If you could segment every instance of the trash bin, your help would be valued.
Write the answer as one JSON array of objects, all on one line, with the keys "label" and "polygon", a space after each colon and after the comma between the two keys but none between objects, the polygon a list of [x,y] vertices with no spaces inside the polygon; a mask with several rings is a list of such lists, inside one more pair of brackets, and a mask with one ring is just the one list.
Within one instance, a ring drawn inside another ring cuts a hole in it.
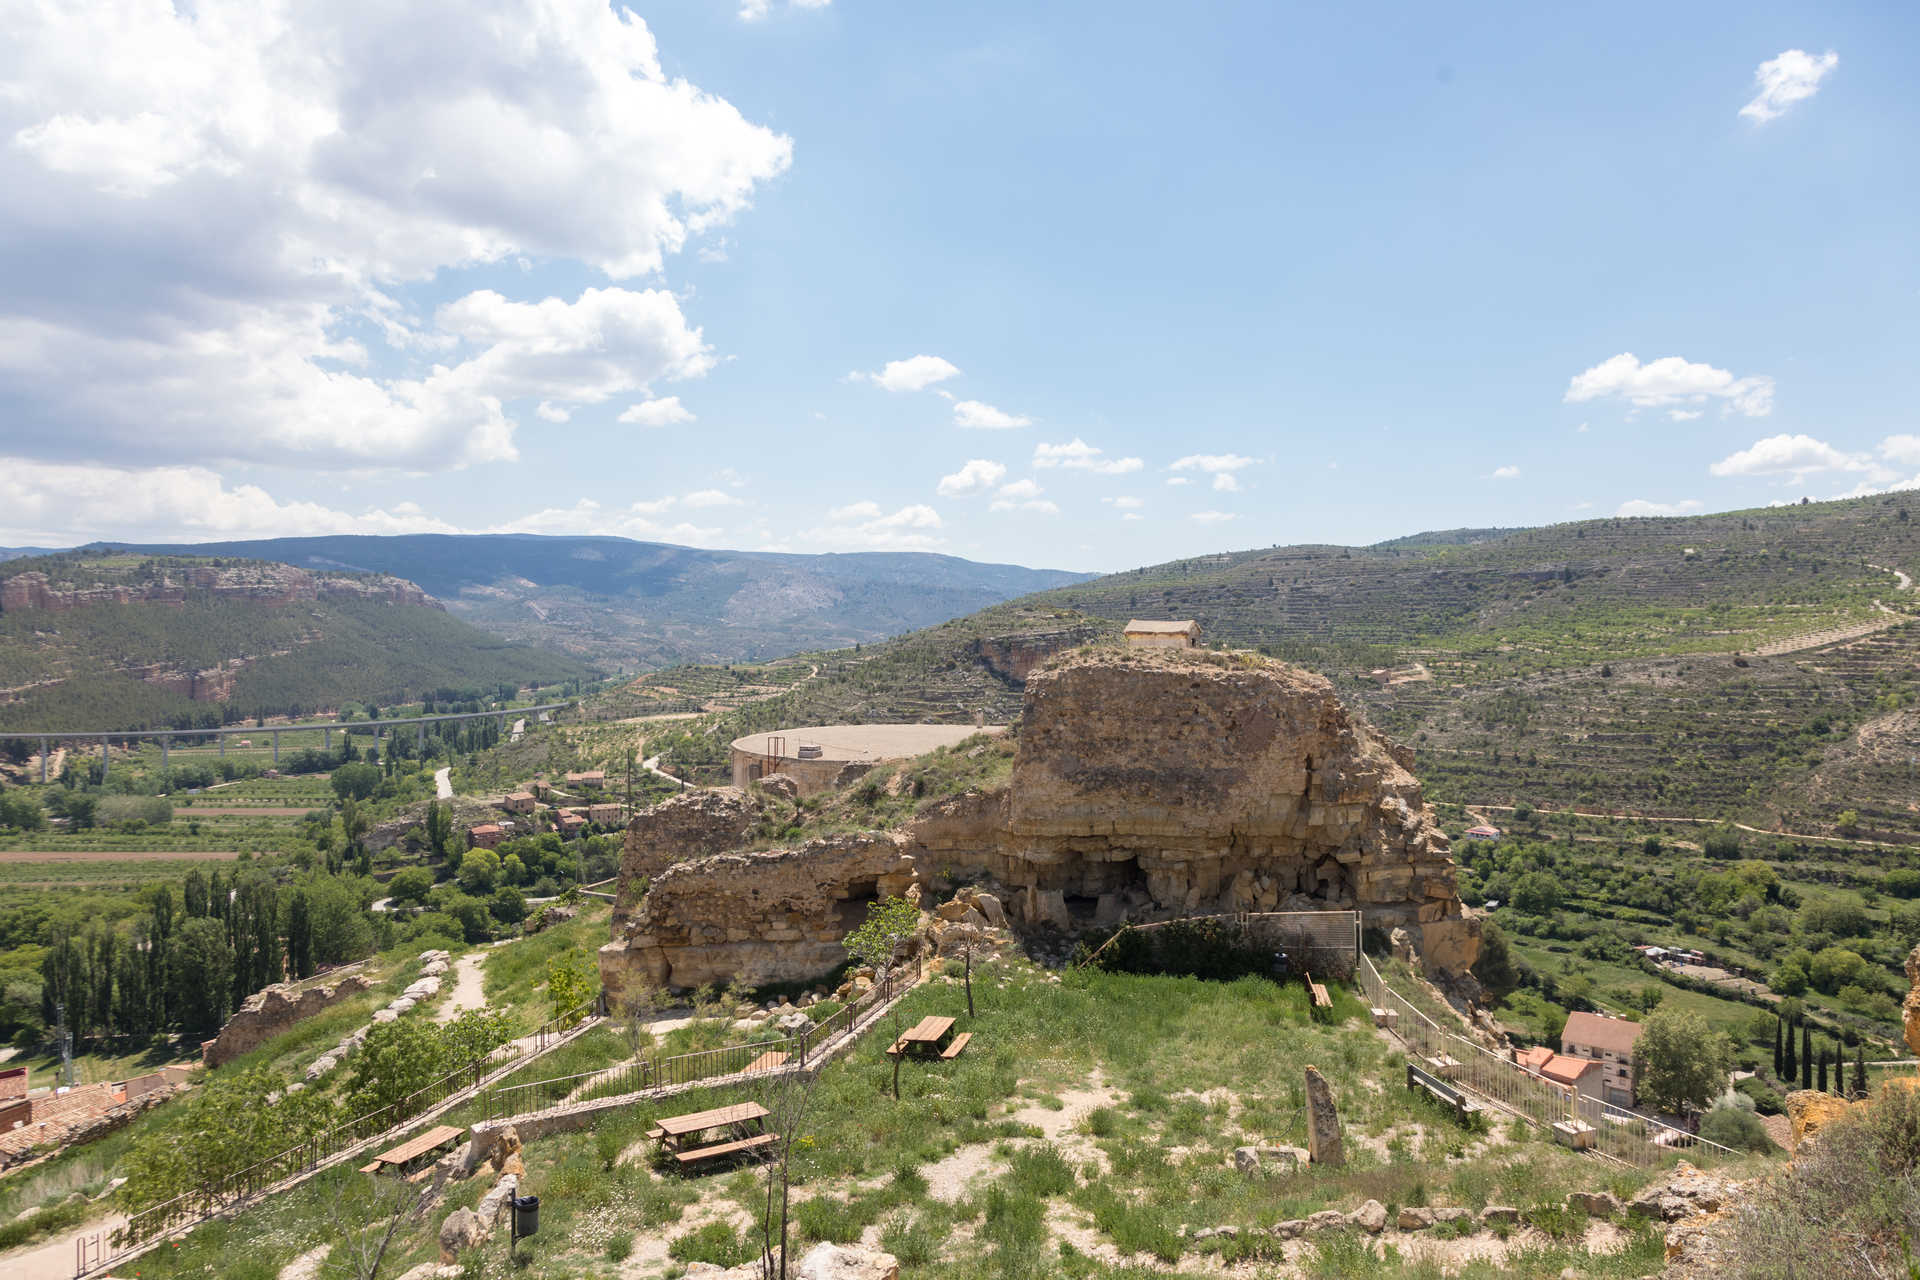
[{"label": "trash bin", "polygon": [[512,1234],[515,1239],[530,1237],[537,1233],[538,1227],[540,1199],[536,1196],[516,1197],[511,1198],[512,1222]]}]

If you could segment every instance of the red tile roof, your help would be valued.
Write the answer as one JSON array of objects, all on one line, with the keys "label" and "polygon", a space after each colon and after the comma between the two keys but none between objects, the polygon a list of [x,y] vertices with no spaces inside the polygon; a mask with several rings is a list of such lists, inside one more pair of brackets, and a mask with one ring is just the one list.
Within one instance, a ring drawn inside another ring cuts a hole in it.
[{"label": "red tile roof", "polygon": [[1587,1012],[1575,1012],[1569,1015],[1562,1033],[1562,1043],[1590,1047],[1629,1056],[1642,1030],[1640,1023],[1625,1019],[1607,1017]]}]

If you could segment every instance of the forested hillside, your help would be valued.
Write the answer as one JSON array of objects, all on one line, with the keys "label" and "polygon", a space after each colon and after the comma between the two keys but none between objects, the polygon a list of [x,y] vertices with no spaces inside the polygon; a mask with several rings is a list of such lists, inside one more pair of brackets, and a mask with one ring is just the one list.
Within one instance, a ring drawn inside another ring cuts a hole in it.
[{"label": "forested hillside", "polygon": [[501,635],[633,669],[679,662],[761,660],[802,650],[866,643],[957,617],[1027,593],[1081,580],[1090,575],[976,562],[924,553],[785,554],[698,549],[612,537],[551,537],[527,535],[412,535],[295,538],[135,550],[263,558],[307,568],[391,574],[417,583],[461,616]]},{"label": "forested hillside", "polygon": [[[305,585],[283,567],[250,562],[240,571],[212,560],[174,559],[159,563],[91,562],[62,557],[8,561],[0,573],[0,589],[12,603],[0,611],[0,728],[126,728],[205,726],[267,715],[303,715],[351,702],[390,703],[411,700],[436,689],[556,684],[593,675],[578,659],[508,642],[423,603],[394,603],[419,597],[417,588],[385,578]],[[28,581],[59,597],[60,608],[18,603]],[[221,570],[218,587],[193,587],[188,569]],[[113,598],[115,591],[135,593],[126,603]],[[137,598],[143,589],[159,598]]]}]

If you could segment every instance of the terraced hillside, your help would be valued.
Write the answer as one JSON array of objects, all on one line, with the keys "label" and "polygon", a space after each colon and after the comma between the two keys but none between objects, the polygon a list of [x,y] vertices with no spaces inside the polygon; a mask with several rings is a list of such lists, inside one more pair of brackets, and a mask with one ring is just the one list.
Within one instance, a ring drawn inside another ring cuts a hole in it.
[{"label": "terraced hillside", "polygon": [[[1330,675],[1392,734],[1418,748],[1421,774],[1437,798],[1462,802],[1564,804],[1633,812],[1735,818],[1775,830],[1850,831],[1900,842],[1915,838],[1913,760],[1920,752],[1920,658],[1920,523],[1901,495],[1686,518],[1594,520],[1539,529],[1450,531],[1360,548],[1304,546],[1232,553],[1147,567],[1040,594],[885,643],[791,659],[781,674],[735,665],[724,676],[739,687],[788,682],[786,693],[691,699],[677,709],[710,714],[687,726],[717,741],[766,727],[847,720],[964,721],[977,709],[998,720],[1016,712],[1023,669],[1006,658],[1024,636],[1049,632],[1060,644],[1115,637],[1128,616],[1196,618],[1210,643],[1260,648]],[[636,706],[689,687],[699,678],[683,669],[656,673],[628,694]]]}]

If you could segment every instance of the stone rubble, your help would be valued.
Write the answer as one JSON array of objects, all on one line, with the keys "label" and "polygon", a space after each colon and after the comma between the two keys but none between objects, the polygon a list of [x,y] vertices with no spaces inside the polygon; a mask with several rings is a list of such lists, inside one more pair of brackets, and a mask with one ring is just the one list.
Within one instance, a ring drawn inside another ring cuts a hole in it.
[{"label": "stone rubble", "polygon": [[[374,1025],[391,1023],[440,990],[442,977],[448,970],[451,959],[450,952],[438,949],[430,949],[420,954],[422,976],[406,988],[402,995],[371,1015],[370,1023],[357,1028],[307,1067],[304,1078],[307,1083],[316,1082],[337,1067],[339,1063],[362,1045]],[[364,990],[369,985],[362,981],[359,989]]]}]

